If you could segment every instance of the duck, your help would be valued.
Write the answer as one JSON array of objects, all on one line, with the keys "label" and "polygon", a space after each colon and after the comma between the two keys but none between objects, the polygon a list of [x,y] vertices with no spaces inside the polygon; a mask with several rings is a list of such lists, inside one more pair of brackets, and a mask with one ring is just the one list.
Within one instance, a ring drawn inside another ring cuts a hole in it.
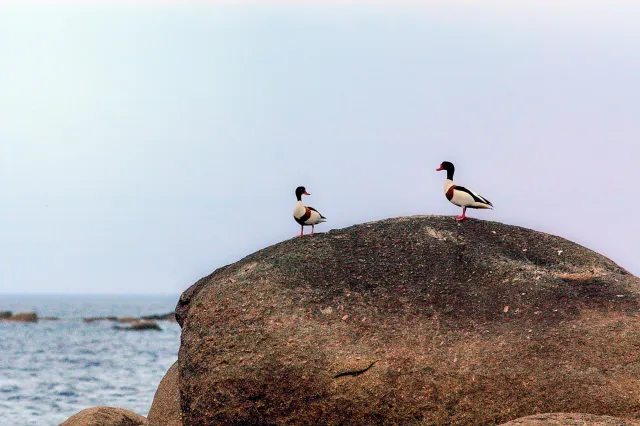
[{"label": "duck", "polygon": [[449,161],[445,161],[435,170],[439,171],[446,170],[447,176],[444,186],[444,192],[447,199],[453,204],[463,208],[462,215],[456,217],[456,221],[463,221],[466,217],[466,208],[483,209],[493,209],[493,205],[488,199],[464,187],[453,184],[453,179],[455,168],[453,164]]},{"label": "duck", "polygon": [[304,226],[311,226],[312,230],[310,235],[314,235],[314,225],[325,222],[327,219],[313,207],[305,206],[302,201],[302,195],[310,195],[304,186],[299,186],[295,192],[297,200],[294,209],[293,214],[295,221],[301,225],[300,237],[304,236]]}]

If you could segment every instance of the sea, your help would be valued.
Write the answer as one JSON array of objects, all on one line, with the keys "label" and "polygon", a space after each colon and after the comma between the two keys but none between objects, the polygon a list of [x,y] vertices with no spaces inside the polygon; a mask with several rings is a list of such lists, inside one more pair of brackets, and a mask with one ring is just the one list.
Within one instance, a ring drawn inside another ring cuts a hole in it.
[{"label": "sea", "polygon": [[58,425],[72,415],[86,408],[102,405],[124,408],[144,416],[148,414],[158,385],[168,369],[177,359],[180,342],[180,327],[176,322],[159,321],[162,331],[125,331],[113,329],[114,323],[107,321],[85,323],[82,318],[100,316],[140,316],[173,312],[179,296],[88,296],[0,295],[0,311],[35,312],[42,317],[60,317],[59,321],[41,321],[37,323],[17,323],[0,321],[0,426],[41,426]]}]

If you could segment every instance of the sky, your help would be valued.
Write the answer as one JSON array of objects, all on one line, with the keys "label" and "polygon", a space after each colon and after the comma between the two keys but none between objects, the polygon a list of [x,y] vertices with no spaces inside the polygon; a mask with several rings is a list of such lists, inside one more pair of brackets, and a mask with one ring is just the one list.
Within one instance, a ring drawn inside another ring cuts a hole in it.
[{"label": "sky", "polygon": [[319,232],[390,217],[421,214],[455,215],[461,212],[443,197],[444,174],[434,171],[444,159],[456,164],[455,181],[482,194],[494,203],[495,211],[471,211],[468,216],[522,226],[559,235],[602,253],[639,276],[640,144],[640,3],[627,1],[359,2],[284,1],[268,3],[188,2],[96,4],[0,2],[0,293],[178,294],[202,276],[262,248],[297,235],[299,228],[292,218],[296,187],[303,184],[312,195],[304,200],[329,219],[315,229]]}]

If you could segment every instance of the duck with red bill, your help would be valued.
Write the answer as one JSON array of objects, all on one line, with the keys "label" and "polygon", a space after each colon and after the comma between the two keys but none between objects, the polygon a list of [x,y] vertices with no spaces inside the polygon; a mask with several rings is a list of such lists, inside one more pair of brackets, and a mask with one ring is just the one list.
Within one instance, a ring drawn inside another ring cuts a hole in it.
[{"label": "duck with red bill", "polygon": [[305,206],[302,201],[302,195],[310,195],[302,185],[295,190],[297,200],[293,214],[294,218],[301,226],[300,237],[304,235],[304,226],[312,226],[312,231],[310,235],[314,235],[314,225],[325,222],[326,218],[315,209],[313,207]]},{"label": "duck with red bill", "polygon": [[466,208],[481,209],[493,209],[493,204],[488,200],[482,196],[466,188],[453,183],[453,179],[455,168],[451,162],[445,161],[436,170],[438,171],[447,170],[447,177],[444,186],[444,192],[447,199],[453,204],[463,208],[462,215],[456,216],[456,220],[461,221],[466,218]]}]

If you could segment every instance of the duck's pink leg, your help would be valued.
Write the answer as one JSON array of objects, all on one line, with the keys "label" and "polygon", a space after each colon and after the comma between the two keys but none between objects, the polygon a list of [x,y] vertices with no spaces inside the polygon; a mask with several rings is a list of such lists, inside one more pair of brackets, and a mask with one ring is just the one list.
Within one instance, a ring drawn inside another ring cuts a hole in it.
[{"label": "duck's pink leg", "polygon": [[304,227],[305,226],[301,225],[301,231],[299,237],[302,237],[303,235],[303,231]]},{"label": "duck's pink leg", "polygon": [[459,221],[461,221],[465,219],[466,217],[466,207],[463,207],[463,212],[461,216],[456,216],[456,220]]},{"label": "duck's pink leg", "polygon": [[312,225],[312,230],[311,235],[314,235],[314,225]]}]

